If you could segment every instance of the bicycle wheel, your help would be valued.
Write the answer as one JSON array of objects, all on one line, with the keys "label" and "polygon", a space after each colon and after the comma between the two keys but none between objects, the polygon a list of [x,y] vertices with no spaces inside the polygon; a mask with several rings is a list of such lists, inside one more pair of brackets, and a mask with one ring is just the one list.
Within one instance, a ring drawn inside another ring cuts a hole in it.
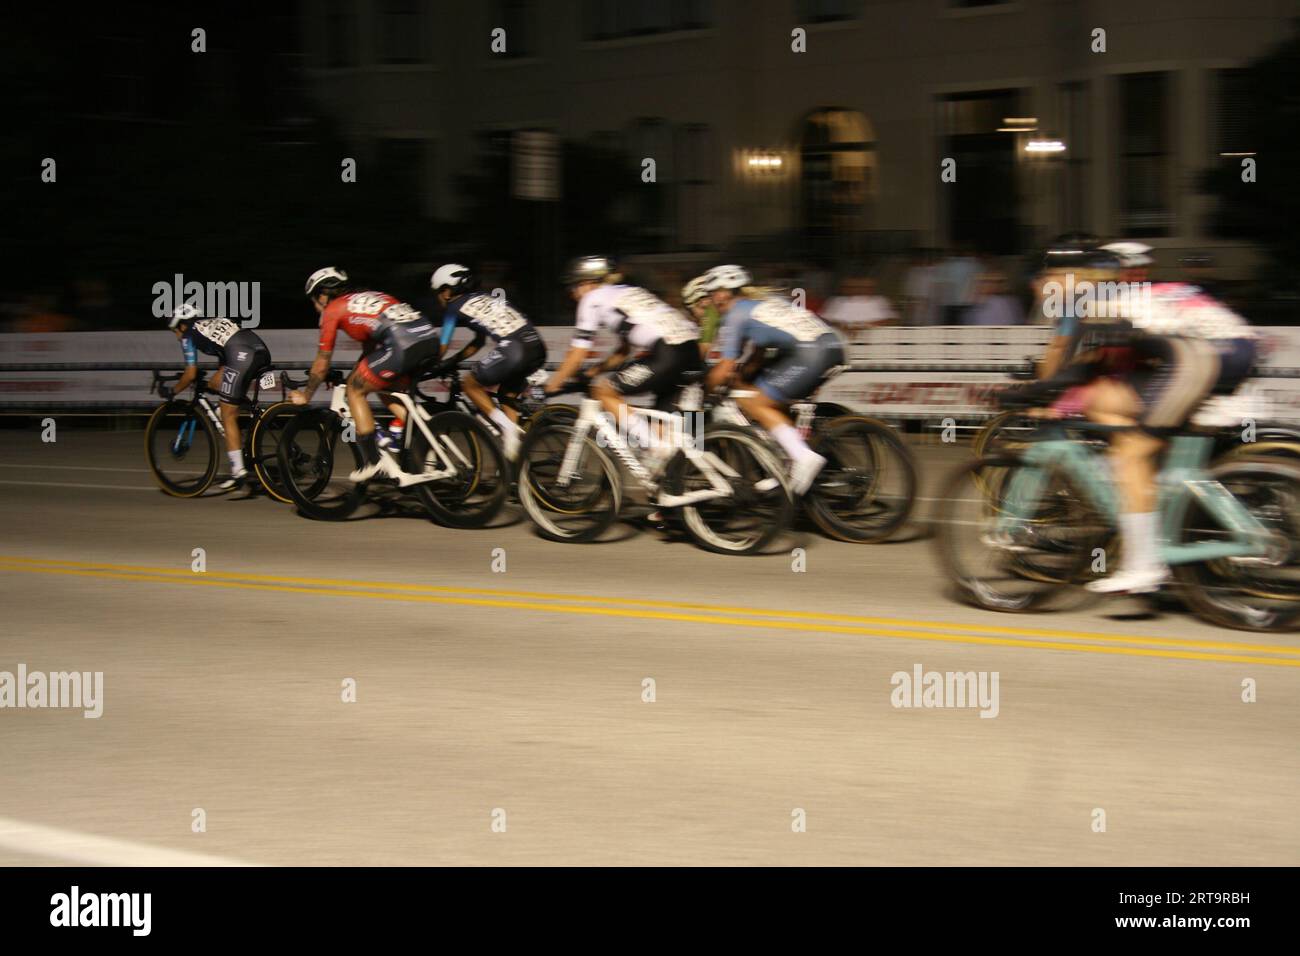
[{"label": "bicycle wheel", "polygon": [[1015,456],[999,456],[969,461],[952,474],[941,493],[936,518],[936,545],[941,563],[952,579],[964,601],[989,610],[1020,612],[1037,609],[1069,583],[1081,579],[1090,567],[1096,548],[1112,535],[1110,523],[1093,509],[1080,489],[1059,469],[1027,466]]},{"label": "bicycle wheel", "polygon": [[446,477],[420,483],[412,487],[435,521],[450,527],[465,528],[483,527],[498,515],[505,502],[510,489],[510,476],[503,453],[497,441],[486,428],[472,416],[455,410],[435,414],[426,425],[442,455],[432,449],[422,429],[415,422],[406,426],[412,429],[404,469],[416,474],[453,469]]},{"label": "bicycle wheel", "polygon": [[362,455],[356,443],[342,441],[342,422],[335,413],[320,408],[299,411],[284,427],[277,449],[277,462],[284,489],[299,512],[315,520],[342,520],[352,515],[365,497],[364,485],[354,484],[348,474],[362,465]]},{"label": "bicycle wheel", "polygon": [[563,467],[574,433],[573,426],[551,425],[529,429],[521,446],[518,487],[520,503],[542,536],[550,540],[568,542],[588,542],[600,537],[617,518],[621,505],[621,480],[615,464],[606,452],[589,436],[584,437],[573,458],[565,479],[561,482]]},{"label": "bicycle wheel", "polygon": [[910,517],[915,502],[916,472],[912,456],[904,443],[887,424],[864,416],[848,415],[832,420],[819,430],[811,447],[828,460],[804,501],[810,515],[824,532],[839,540],[858,543],[883,540],[898,530]]},{"label": "bicycle wheel", "polygon": [[271,405],[261,412],[254,424],[248,442],[251,455],[251,464],[256,477],[270,496],[285,503],[294,503],[282,476],[278,455],[278,448],[286,426],[304,408],[289,401],[282,401]]},{"label": "bicycle wheel", "polygon": [[[746,554],[759,552],[791,525],[794,507],[783,464],[765,441],[746,429],[728,425],[718,425],[705,429],[702,450],[714,455],[724,466],[723,477],[731,485],[732,495],[709,499],[680,508],[685,529],[698,546],[715,553]],[[679,452],[665,469],[664,490],[672,495],[713,488],[704,474]]]},{"label": "bicycle wheel", "polygon": [[167,494],[178,497],[196,497],[208,489],[216,477],[220,459],[219,450],[222,446],[215,426],[199,405],[192,402],[172,399],[159,406],[150,417],[145,432],[147,460],[155,479]]},{"label": "bicycle wheel", "polygon": [[542,408],[528,420],[525,426],[525,430],[529,430],[546,425],[571,425],[577,418],[579,412],[576,405],[557,404],[548,404]]},{"label": "bicycle wheel", "polygon": [[[1266,554],[1259,558],[1223,558],[1174,566],[1175,578],[1184,586],[1187,605],[1200,617],[1216,625],[1251,631],[1281,631],[1294,629],[1300,620],[1300,469],[1281,461],[1240,459],[1210,468],[1209,480],[1220,482],[1270,533]],[[1225,540],[1230,534],[1208,513],[1198,497],[1189,495],[1179,543],[1185,545]]]},{"label": "bicycle wheel", "polygon": [[972,457],[979,458],[1015,453],[1035,431],[1036,423],[1021,411],[1013,409],[1001,412],[993,417],[980,428],[972,442]]}]

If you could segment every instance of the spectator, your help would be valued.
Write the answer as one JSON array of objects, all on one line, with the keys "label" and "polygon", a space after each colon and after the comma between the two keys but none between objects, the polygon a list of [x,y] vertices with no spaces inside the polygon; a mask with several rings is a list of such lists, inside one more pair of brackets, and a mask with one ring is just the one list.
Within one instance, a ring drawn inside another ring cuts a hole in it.
[{"label": "spectator", "polygon": [[942,320],[945,325],[963,325],[963,314],[974,301],[974,281],[979,269],[978,259],[972,256],[968,247],[962,246],[938,266],[939,277],[940,301],[942,309]]},{"label": "spectator", "polygon": [[907,323],[914,326],[934,326],[940,324],[941,319],[937,294],[938,273],[933,250],[919,248],[913,256],[905,277],[903,287],[903,307]]},{"label": "spectator", "polygon": [[1003,326],[1020,325],[1024,323],[1024,316],[1019,303],[1015,297],[1007,293],[1005,278],[1000,273],[986,272],[977,276],[975,283],[975,302],[964,312],[964,324],[974,326]]},{"label": "spectator", "polygon": [[839,294],[827,301],[820,314],[825,320],[846,332],[850,332],[874,326],[897,321],[898,317],[888,299],[878,294],[873,278],[864,276],[848,276],[841,280]]}]

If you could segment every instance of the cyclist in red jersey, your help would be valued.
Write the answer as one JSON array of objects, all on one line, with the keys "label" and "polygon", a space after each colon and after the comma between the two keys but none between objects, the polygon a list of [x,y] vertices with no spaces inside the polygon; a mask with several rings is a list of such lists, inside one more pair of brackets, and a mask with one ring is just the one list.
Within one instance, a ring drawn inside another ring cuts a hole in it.
[{"label": "cyclist in red jersey", "polygon": [[305,290],[321,317],[318,352],[304,389],[289,396],[296,404],[306,404],[327,375],[339,330],[362,343],[363,355],[347,379],[347,400],[356,428],[356,438],[365,463],[349,476],[358,483],[380,475],[396,479],[402,477],[402,469],[387,451],[379,446],[375,433],[375,420],[368,401],[371,394],[403,387],[417,367],[438,356],[439,332],[419,311],[391,296],[375,291],[355,291],[347,285],[347,274],[330,266],[311,274]]}]

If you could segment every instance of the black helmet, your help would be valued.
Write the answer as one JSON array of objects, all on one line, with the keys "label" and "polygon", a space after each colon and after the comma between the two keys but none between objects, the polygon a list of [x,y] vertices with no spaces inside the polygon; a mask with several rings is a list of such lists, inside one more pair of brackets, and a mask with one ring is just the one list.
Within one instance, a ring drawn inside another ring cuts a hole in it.
[{"label": "black helmet", "polygon": [[570,286],[589,281],[602,281],[617,271],[616,263],[612,257],[593,255],[577,257],[569,262],[561,278],[562,283]]}]

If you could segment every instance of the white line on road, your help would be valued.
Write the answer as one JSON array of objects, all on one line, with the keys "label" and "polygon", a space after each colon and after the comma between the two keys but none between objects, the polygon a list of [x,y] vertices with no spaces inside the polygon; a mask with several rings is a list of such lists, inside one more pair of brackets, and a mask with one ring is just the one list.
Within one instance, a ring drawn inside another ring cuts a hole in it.
[{"label": "white line on road", "polygon": [[142,468],[127,468],[96,466],[40,464],[32,463],[22,464],[0,463],[0,468],[51,470],[93,471],[138,473],[148,473],[148,469]]},{"label": "white line on road", "polygon": [[12,480],[0,480],[0,485],[77,488],[90,489],[145,491],[159,491],[156,486],[127,486],[100,484],[57,482],[23,481]]},{"label": "white line on road", "polygon": [[0,816],[0,847],[26,855],[61,859],[88,865],[119,866],[207,867],[256,865],[241,860],[202,853],[176,850],[70,830],[39,825]]}]

